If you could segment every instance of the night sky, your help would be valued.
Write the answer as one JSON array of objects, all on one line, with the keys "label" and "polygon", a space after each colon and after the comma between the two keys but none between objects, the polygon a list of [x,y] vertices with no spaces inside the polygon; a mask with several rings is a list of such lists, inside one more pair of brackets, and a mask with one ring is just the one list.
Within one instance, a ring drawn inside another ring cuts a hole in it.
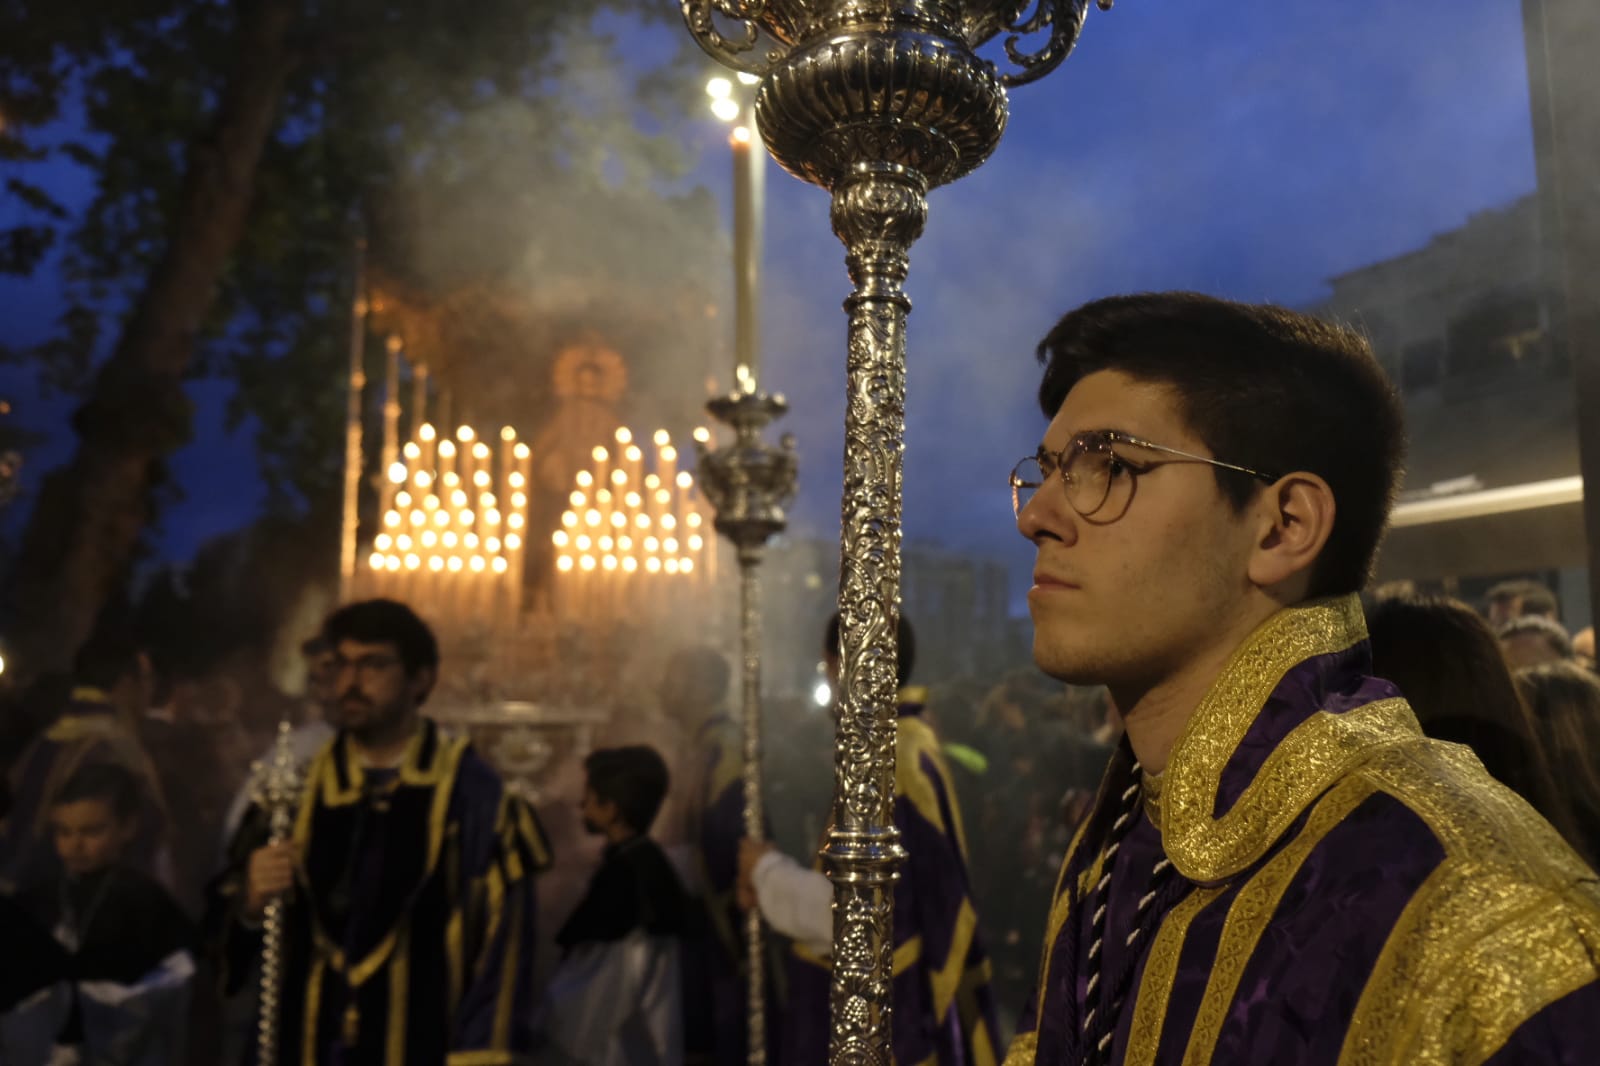
[{"label": "night sky", "polygon": [[[1125,291],[1187,287],[1235,298],[1303,304],[1322,296],[1326,277],[1404,252],[1535,187],[1519,5],[1502,0],[1409,0],[1402,4],[1331,4],[1323,0],[1235,0],[1227,5],[1123,0],[1109,14],[1093,10],[1078,50],[1055,75],[1013,92],[1010,128],[993,158],[973,176],[932,193],[928,229],[912,253],[905,537],[1005,559],[1023,582],[1032,551],[1015,533],[1004,476],[1017,457],[1032,451],[1045,424],[1034,403],[1036,342],[1061,313],[1090,298]],[[786,393],[794,408],[782,426],[801,440],[803,483],[790,530],[797,536],[836,536],[843,409],[843,252],[828,228],[826,194],[769,168],[764,292],[764,386]],[[184,559],[204,540],[248,522],[261,501],[247,428],[231,436],[221,429],[226,382],[197,385],[197,439],[173,463],[188,498],[164,517],[158,545],[167,558]],[[43,336],[61,307],[49,273],[28,283],[0,282],[0,337],[15,344]],[[26,377],[8,368],[0,384],[17,402],[19,420],[55,435],[29,456],[29,481],[67,454],[66,403],[39,403]],[[701,181],[728,203],[726,130],[708,114],[692,132]],[[626,38],[640,56],[659,55],[682,29],[670,25]],[[67,199],[87,198],[83,176],[61,169]],[[18,210],[0,198],[0,226]],[[16,524],[27,498],[6,519]]]}]

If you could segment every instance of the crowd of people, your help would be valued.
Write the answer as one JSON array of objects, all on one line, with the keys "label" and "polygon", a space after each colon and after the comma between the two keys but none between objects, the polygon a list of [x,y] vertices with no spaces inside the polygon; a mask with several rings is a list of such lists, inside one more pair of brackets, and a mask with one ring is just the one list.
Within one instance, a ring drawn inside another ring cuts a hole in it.
[{"label": "crowd of people", "polygon": [[[1041,346],[1045,440],[1011,475],[1018,528],[1039,550],[1031,601],[1038,672],[916,686],[916,630],[899,616],[891,684],[898,692],[893,822],[906,857],[893,886],[893,1061],[958,1066],[1146,1062],[1585,1062],[1600,1004],[1600,695],[1592,628],[1569,635],[1550,589],[1532,580],[1496,585],[1480,606],[1395,586],[1362,593],[1399,473],[1401,426],[1393,394],[1359,336],[1282,310],[1167,294],[1102,301],[1069,314]],[[729,1064],[747,1061],[750,913],[768,930],[762,969],[768,1058],[781,1066],[827,1062],[835,889],[826,871],[833,733],[825,716],[781,716],[769,741],[767,827],[748,833],[728,659],[709,647],[686,646],[666,656],[648,729],[636,715],[575,757],[571,812],[508,785],[480,750],[426,713],[445,663],[424,614],[391,599],[341,605],[303,643],[307,691],[285,743],[301,774],[287,819],[169,683],[163,687],[138,641],[108,626],[84,646],[57,704],[5,777],[0,863],[0,1064],[256,1063],[267,1016],[280,1064]],[[817,641],[835,691],[845,667],[837,615]],[[1372,411],[1359,431],[1337,412]],[[262,756],[265,737],[229,747]],[[575,821],[599,852],[561,830]]]}]

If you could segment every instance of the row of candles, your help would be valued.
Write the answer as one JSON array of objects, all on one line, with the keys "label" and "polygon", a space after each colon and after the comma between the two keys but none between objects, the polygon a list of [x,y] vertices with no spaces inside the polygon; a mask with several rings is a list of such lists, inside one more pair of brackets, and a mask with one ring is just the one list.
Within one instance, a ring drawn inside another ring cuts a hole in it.
[{"label": "row of candles", "polygon": [[[641,446],[628,427],[617,429],[612,446],[600,445],[591,450],[592,466],[577,472],[559,528],[550,533],[558,579],[557,611],[565,616],[597,619],[661,607],[699,594],[715,585],[717,563],[715,537],[691,472],[680,468],[678,453],[666,430],[657,430],[647,445]],[[697,439],[710,439],[707,430],[696,430]],[[646,447],[653,452],[647,464]]]},{"label": "row of candles", "polygon": [[528,493],[532,452],[509,425],[500,431],[500,448],[493,448],[469,426],[459,426],[453,438],[439,433],[431,423],[423,423],[387,470],[380,501],[381,523],[368,558],[369,580],[376,595],[395,595],[420,605],[442,625],[472,622],[497,624],[513,622],[520,609],[528,522]]}]

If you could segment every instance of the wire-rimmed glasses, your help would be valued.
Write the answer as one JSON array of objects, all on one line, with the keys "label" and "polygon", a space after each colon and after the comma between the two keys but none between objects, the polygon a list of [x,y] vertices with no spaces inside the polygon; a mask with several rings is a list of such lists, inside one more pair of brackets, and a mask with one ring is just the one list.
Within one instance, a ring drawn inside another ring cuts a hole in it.
[{"label": "wire-rimmed glasses", "polygon": [[[1132,499],[1135,478],[1163,462],[1182,461],[1197,462],[1241,473],[1270,484],[1279,477],[1239,465],[1161,445],[1115,431],[1103,430],[1080,433],[1058,453],[1041,448],[1036,454],[1019,460],[1009,477],[1016,518],[1036,490],[1041,487],[1052,473],[1060,473],[1069,505],[1084,518],[1092,518],[1103,511],[1117,517]],[[1118,445],[1141,448],[1177,458],[1140,462],[1116,451]]]}]

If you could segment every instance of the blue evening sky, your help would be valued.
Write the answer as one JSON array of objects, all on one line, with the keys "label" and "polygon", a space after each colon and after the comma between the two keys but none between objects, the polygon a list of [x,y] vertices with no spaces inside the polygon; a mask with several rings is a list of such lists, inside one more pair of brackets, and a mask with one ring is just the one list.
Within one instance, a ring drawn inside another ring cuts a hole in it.
[{"label": "blue evening sky", "polygon": [[[1005,559],[1022,581],[1032,553],[1014,530],[1003,476],[1017,457],[1033,450],[1044,424],[1034,405],[1034,344],[1060,314],[1087,299],[1122,291],[1179,287],[1297,305],[1321,296],[1325,277],[1412,249],[1483,210],[1533,190],[1534,172],[1519,5],[1501,0],[1409,0],[1402,4],[1330,4],[1323,0],[1237,0],[1227,5],[1121,0],[1109,14],[1093,10],[1080,47],[1053,76],[1013,92],[1010,128],[995,155],[977,174],[933,193],[928,228],[912,255],[905,536]],[[829,231],[827,196],[772,167],[768,174],[763,320],[765,386],[786,393],[794,409],[784,425],[802,444],[802,485],[791,528],[797,536],[836,536],[844,390],[843,252]],[[188,499],[167,514],[158,544],[167,557],[185,559],[203,540],[248,522],[261,502],[248,438],[221,430],[226,383],[197,385],[197,439],[173,463]],[[30,283],[0,283],[0,338],[14,342],[43,334],[60,307],[49,275]],[[30,457],[30,477],[66,455],[65,405],[31,407],[31,387],[11,370],[0,381],[18,400],[18,418],[55,434]],[[725,130],[708,115],[691,133],[701,180],[729,204]],[[675,44],[677,25],[628,34],[628,50],[653,57]],[[69,197],[87,196],[82,177],[62,171]],[[0,226],[16,210],[0,197]]]}]

